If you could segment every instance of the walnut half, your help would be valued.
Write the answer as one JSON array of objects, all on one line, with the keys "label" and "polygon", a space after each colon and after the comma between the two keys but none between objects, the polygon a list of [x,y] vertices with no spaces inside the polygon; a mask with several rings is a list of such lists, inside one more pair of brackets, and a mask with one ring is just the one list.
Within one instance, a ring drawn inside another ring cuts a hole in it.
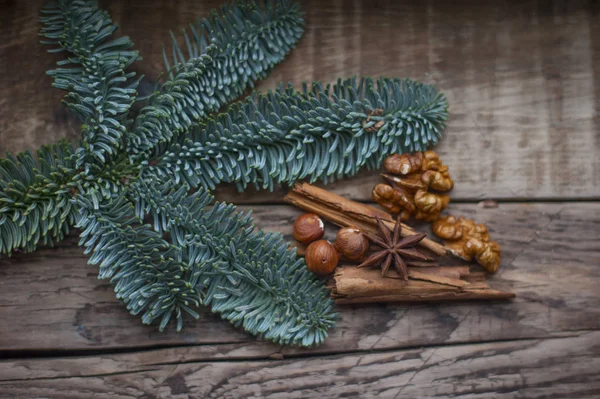
[{"label": "walnut half", "polygon": [[384,167],[388,173],[382,175],[388,184],[379,184],[375,186],[372,192],[373,199],[388,211],[399,216],[403,221],[412,218],[431,222],[439,219],[441,211],[448,205],[449,196],[444,193],[453,188],[453,182],[449,175],[447,166],[443,165],[437,154],[433,150],[408,154],[395,154],[385,158]]},{"label": "walnut half", "polygon": [[378,184],[373,188],[372,195],[373,199],[382,207],[392,214],[398,214],[402,221],[409,218],[416,210],[413,197],[409,192],[399,187],[395,188],[386,184]]},{"label": "walnut half", "polygon": [[446,216],[438,220],[433,224],[432,229],[435,235],[445,240],[444,244],[457,256],[468,261],[474,259],[489,272],[493,273],[497,271],[500,265],[501,250],[498,243],[490,240],[487,227],[483,224],[477,224],[472,220],[461,217],[457,218],[454,216]]}]

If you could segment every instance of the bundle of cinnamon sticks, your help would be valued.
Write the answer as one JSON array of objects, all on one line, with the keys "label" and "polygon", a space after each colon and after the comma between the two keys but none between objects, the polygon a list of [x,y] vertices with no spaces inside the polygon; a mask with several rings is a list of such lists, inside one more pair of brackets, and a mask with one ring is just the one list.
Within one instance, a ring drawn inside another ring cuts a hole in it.
[{"label": "bundle of cinnamon sticks", "polygon": [[[394,278],[384,277],[375,269],[358,268],[350,264],[339,266],[328,283],[333,298],[340,304],[383,302],[410,302],[487,299],[506,299],[515,297],[513,293],[500,291],[490,288],[486,281],[486,274],[482,272],[471,273],[469,266],[440,266],[434,263],[424,263],[420,265],[409,267],[408,281]],[[335,224],[344,227],[352,226],[371,234],[376,233],[376,216],[391,230],[395,222],[390,214],[380,209],[354,201],[306,183],[299,183],[285,197],[285,201],[308,212],[314,213]],[[418,245],[440,257],[446,256],[451,253],[446,247],[432,240],[425,238]],[[402,236],[418,234],[412,227],[402,224]]]}]

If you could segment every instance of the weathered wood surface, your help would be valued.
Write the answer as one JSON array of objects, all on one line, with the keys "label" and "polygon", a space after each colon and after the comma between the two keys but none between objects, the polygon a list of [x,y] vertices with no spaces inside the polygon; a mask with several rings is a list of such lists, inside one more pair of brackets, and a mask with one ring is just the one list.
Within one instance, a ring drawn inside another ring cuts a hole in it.
[{"label": "weathered wood surface", "polygon": [[[451,204],[450,211],[488,224],[491,234],[503,247],[502,268],[491,280],[492,287],[517,292],[513,302],[341,306],[339,324],[322,347],[308,349],[286,348],[255,339],[209,312],[200,311],[200,320],[187,320],[184,332],[177,334],[172,327],[160,334],[155,326],[145,326],[116,301],[109,282],[98,280],[73,236],[54,247],[0,261],[0,398],[99,398],[310,397],[388,397],[541,398],[600,397],[600,202],[567,202],[573,199],[600,200],[600,21],[598,4],[590,1],[513,2],[465,0],[458,5],[440,1],[305,1],[308,28],[297,49],[258,87],[271,89],[279,81],[321,80],[332,83],[338,76],[385,75],[409,77],[435,84],[448,96],[451,117],[444,141],[436,148],[455,179],[454,201],[489,198],[516,200],[552,199],[564,202],[501,203],[498,208],[484,209],[472,204]],[[58,60],[39,44],[37,14],[43,0],[0,2],[0,153],[34,148],[64,137],[76,142],[80,128],[60,103],[62,93],[52,89],[45,73]],[[179,2],[103,0],[124,33],[131,36],[145,58],[136,68],[147,75],[142,88],[146,90],[162,69],[160,51],[170,29],[176,30],[222,1]],[[280,204],[284,189],[272,194],[252,192],[241,195],[226,187],[218,190],[218,198],[238,203],[252,203],[258,226],[283,233],[291,240],[291,222],[300,211]],[[368,200],[377,172],[367,172],[327,187],[358,200]]]},{"label": "weathered wood surface", "polygon": [[[456,183],[453,198],[600,198],[599,117],[600,73],[600,21],[597,4],[590,1],[533,1],[517,2],[468,0],[456,5],[441,1],[307,1],[301,2],[307,14],[306,32],[298,47],[259,87],[263,89],[274,87],[278,81],[319,80],[332,83],[339,76],[366,75],[388,75],[415,78],[435,85],[448,96],[451,116],[445,139],[437,148],[444,162],[448,164]],[[78,126],[60,103],[61,93],[50,88],[51,79],[44,75],[59,57],[45,53],[38,36],[38,10],[43,0],[5,2],[0,17],[0,36],[3,41],[0,51],[0,155],[6,150],[19,151],[56,141],[59,137],[78,138]],[[162,70],[161,45],[167,41],[169,29],[177,31],[198,16],[204,15],[222,0],[173,2],[138,0],[126,2],[103,1],[121,27],[121,33],[130,35],[145,58],[136,68],[149,77],[146,90]],[[373,183],[373,173],[334,185],[337,192],[359,199],[369,198]],[[222,197],[237,201],[263,202],[268,198],[276,200],[281,196],[265,197],[264,193],[245,197],[229,192]]]},{"label": "weathered wood surface", "polygon": [[412,349],[341,354],[328,356],[266,361],[269,352],[256,348],[240,352],[237,344],[186,349],[166,349],[140,353],[89,357],[28,360],[13,360],[0,363],[0,391],[10,398],[50,397],[55,399],[88,397],[117,399],[134,398],[241,398],[250,397],[273,398],[337,398],[341,397],[416,398],[434,397],[439,398],[597,398],[600,391],[600,362],[600,331],[580,332],[567,334],[560,338],[428,347]]}]

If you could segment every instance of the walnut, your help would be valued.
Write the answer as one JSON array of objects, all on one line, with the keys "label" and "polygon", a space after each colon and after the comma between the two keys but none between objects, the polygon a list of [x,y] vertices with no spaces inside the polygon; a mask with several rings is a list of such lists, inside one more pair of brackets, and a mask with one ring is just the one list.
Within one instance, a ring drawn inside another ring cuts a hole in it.
[{"label": "walnut", "polygon": [[417,152],[410,154],[395,154],[390,156],[385,159],[384,163],[384,167],[386,171],[392,174],[399,175],[407,175],[414,172],[422,170],[421,169],[423,158],[423,152]]},{"label": "walnut", "polygon": [[438,155],[433,151],[427,151],[423,153],[424,160],[423,163],[422,170],[440,170],[444,167]]},{"label": "walnut", "polygon": [[379,184],[373,190],[372,195],[374,200],[391,213],[398,214],[402,220],[407,220],[413,217],[420,220],[433,221],[439,219],[441,211],[448,205],[449,197],[445,193],[453,188],[453,183],[448,172],[448,167],[443,165],[437,154],[431,151],[408,154],[395,154],[385,158],[384,167],[389,174],[382,174],[383,178],[387,181],[389,185]]},{"label": "walnut", "polygon": [[490,240],[487,228],[484,224],[477,224],[472,220],[466,219],[462,217],[446,216],[436,221],[432,227],[434,234],[445,240],[444,244],[451,249],[454,254],[464,259],[469,261],[475,258],[477,262],[487,270],[492,273],[496,272],[499,268],[501,251],[498,243]]},{"label": "walnut", "polygon": [[419,220],[424,220],[430,222],[438,220],[440,216],[440,212],[447,207],[449,200],[449,196],[444,194],[431,193],[424,190],[420,190],[415,193],[414,202],[418,212],[415,214],[415,218]]},{"label": "walnut", "polygon": [[386,184],[378,184],[373,188],[372,195],[373,199],[389,212],[395,214],[399,214],[402,220],[409,218],[411,214],[415,211],[415,207],[412,195],[408,192],[398,187],[394,188]]},{"label": "walnut", "polygon": [[421,175],[421,181],[427,185],[431,189],[439,191],[450,191],[453,187],[453,182],[450,177],[446,166],[443,166],[444,169],[439,171],[429,170],[425,172]]},{"label": "walnut", "polygon": [[405,177],[400,177],[386,174],[382,174],[382,177],[390,184],[410,191],[415,192],[419,190],[427,190],[428,187],[426,183],[421,180],[421,174],[412,174]]},{"label": "walnut", "polygon": [[433,151],[427,151],[423,152],[417,152],[409,154],[395,154],[387,157],[383,164],[386,171],[392,174],[405,176],[415,172],[431,170],[440,170],[444,167],[438,155]]}]

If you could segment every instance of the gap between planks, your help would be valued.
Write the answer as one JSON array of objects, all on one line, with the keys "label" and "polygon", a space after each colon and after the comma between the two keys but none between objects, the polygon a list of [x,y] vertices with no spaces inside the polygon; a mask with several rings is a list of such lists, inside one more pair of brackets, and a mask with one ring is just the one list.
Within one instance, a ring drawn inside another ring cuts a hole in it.
[{"label": "gap between planks", "polygon": [[[584,334],[600,332],[600,329],[584,329],[580,330],[557,331],[545,336],[530,336],[515,338],[506,338],[472,341],[455,341],[444,343],[436,343],[412,345],[402,345],[379,348],[316,351],[312,348],[289,347],[275,344],[265,341],[252,340],[236,342],[223,342],[203,344],[183,344],[148,346],[143,346],[128,348],[86,349],[72,350],[18,350],[12,351],[8,350],[0,351],[0,370],[3,363],[14,361],[39,361],[55,359],[76,359],[98,357],[115,357],[142,354],[158,354],[171,351],[186,351],[191,353],[208,354],[214,349],[234,349],[251,345],[257,351],[255,355],[239,356],[197,358],[184,361],[174,361],[153,363],[152,365],[164,365],[209,362],[224,362],[267,361],[322,358],[345,355],[367,354],[428,349],[495,344],[500,343],[536,341],[578,337]],[[4,381],[2,378],[0,373],[0,381]]]},{"label": "gap between planks", "polygon": [[[543,337],[530,337],[472,342],[453,342],[449,343],[391,347],[379,349],[351,350],[345,350],[326,352],[311,352],[307,353],[301,348],[287,348],[293,351],[283,354],[279,351],[274,352],[268,341],[219,344],[215,345],[181,345],[147,349],[139,348],[130,351],[121,349],[91,354],[82,353],[75,355],[64,354],[53,357],[0,358],[0,384],[4,382],[66,378],[78,377],[82,378],[125,374],[143,372],[152,367],[204,363],[228,363],[292,361],[321,359],[325,360],[338,357],[370,355],[378,355],[390,353],[469,347],[473,348],[503,344],[551,341],[584,337],[589,334],[596,335],[600,334],[600,329],[592,330],[576,330]],[[95,369],[99,365],[93,364],[86,366],[80,362],[87,363],[87,359],[100,359],[100,363],[106,361],[115,362],[123,361],[132,357],[138,357],[140,369],[133,371],[128,371],[109,373],[93,373],[75,376],[69,375],[49,377],[19,378],[11,377],[10,369],[24,363],[33,362],[45,363],[49,361],[66,362],[58,365],[79,364],[78,372],[85,372],[86,368]],[[235,350],[249,344],[254,347],[249,350],[256,351],[254,355],[240,356],[228,356],[218,357],[212,349],[216,347],[228,350]],[[176,353],[180,351],[185,353],[186,359],[182,360]],[[161,357],[170,358],[173,360],[159,361]]]}]

